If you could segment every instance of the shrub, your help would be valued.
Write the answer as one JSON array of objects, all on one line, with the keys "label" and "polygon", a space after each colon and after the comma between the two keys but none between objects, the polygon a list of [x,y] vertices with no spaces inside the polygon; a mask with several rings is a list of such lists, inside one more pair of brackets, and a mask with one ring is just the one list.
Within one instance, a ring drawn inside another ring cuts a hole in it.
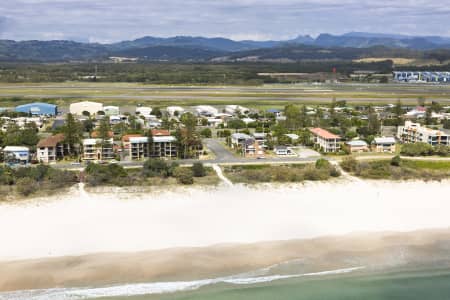
[{"label": "shrub", "polygon": [[355,172],[358,166],[358,164],[357,160],[353,157],[347,157],[342,160],[341,165],[342,169],[347,172]]},{"label": "shrub", "polygon": [[27,196],[37,191],[38,186],[37,182],[31,178],[27,177],[23,177],[25,178],[19,178],[16,183],[16,188],[18,193],[24,196]]},{"label": "shrub", "polygon": [[331,165],[329,161],[325,159],[321,158],[316,161],[315,166],[318,169],[326,169],[330,168]]},{"label": "shrub", "polygon": [[160,159],[149,159],[144,163],[143,168],[143,172],[144,176],[149,177],[153,177],[157,176],[168,177],[170,172],[170,166],[164,161]]},{"label": "shrub", "polygon": [[204,128],[206,129],[202,129],[200,132],[201,137],[206,138],[211,138],[212,136],[212,132],[210,128]]},{"label": "shrub", "polygon": [[173,172],[173,176],[177,179],[177,182],[183,184],[188,185],[193,184],[194,180],[193,179],[193,173],[191,169],[183,167],[176,167]]},{"label": "shrub", "polygon": [[391,163],[389,163],[393,166],[398,166],[396,167],[400,166],[401,162],[401,159],[399,155],[394,156],[391,160]]},{"label": "shrub", "polygon": [[433,150],[434,154],[440,156],[449,156],[450,154],[450,146],[440,145],[436,146],[435,146]]},{"label": "shrub", "polygon": [[196,177],[202,177],[206,176],[206,171],[204,167],[203,163],[199,162],[195,162],[192,167],[193,176]]},{"label": "shrub", "polygon": [[331,167],[329,173],[331,177],[339,177],[341,176],[341,172],[335,167]]}]

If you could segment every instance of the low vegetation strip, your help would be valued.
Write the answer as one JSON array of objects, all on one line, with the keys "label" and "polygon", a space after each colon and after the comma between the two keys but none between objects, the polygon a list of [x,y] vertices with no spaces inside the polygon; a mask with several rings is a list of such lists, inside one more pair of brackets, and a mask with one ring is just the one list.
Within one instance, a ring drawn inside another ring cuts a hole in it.
[{"label": "low vegetation strip", "polygon": [[97,186],[150,186],[182,184],[183,185],[197,184],[202,185],[217,185],[220,181],[215,171],[210,167],[204,167],[202,163],[196,163],[191,167],[182,167],[176,162],[165,161],[160,159],[149,159],[144,164],[142,168],[136,169],[126,169],[119,165],[115,164],[104,165],[94,164],[88,165],[86,169],[86,176],[85,180],[87,185],[92,187]]},{"label": "low vegetation strip", "polygon": [[251,184],[275,182],[284,183],[294,182],[313,181],[327,180],[333,177],[340,177],[340,172],[325,159],[320,159],[314,164],[302,164],[272,165],[248,165],[230,166],[224,167],[224,174],[234,183],[244,183]]},{"label": "low vegetation strip", "polygon": [[348,172],[355,176],[367,179],[405,180],[412,180],[416,179],[423,180],[441,180],[450,178],[450,162],[446,161],[414,160],[401,159],[398,155],[390,160],[362,161],[358,161],[352,157],[344,159],[341,163],[341,166],[343,170]]},{"label": "low vegetation strip", "polygon": [[61,191],[63,189],[71,186],[78,182],[78,174],[75,172],[64,170],[55,169],[44,165],[39,165],[35,167],[26,167],[14,169],[7,167],[0,167],[0,201],[16,195],[27,196],[41,192],[49,193]]}]

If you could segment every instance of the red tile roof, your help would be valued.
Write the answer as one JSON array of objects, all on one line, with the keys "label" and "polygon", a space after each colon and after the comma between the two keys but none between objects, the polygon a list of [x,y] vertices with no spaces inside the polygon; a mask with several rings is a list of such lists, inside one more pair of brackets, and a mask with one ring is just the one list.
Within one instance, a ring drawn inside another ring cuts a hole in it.
[{"label": "red tile roof", "polygon": [[128,134],[123,136],[122,137],[122,142],[129,142],[129,139],[132,137],[142,137],[142,135],[140,134]]},{"label": "red tile roof", "polygon": [[312,128],[308,130],[310,130],[313,134],[325,139],[340,139],[340,136],[334,134],[324,129],[320,128]]},{"label": "red tile roof", "polygon": [[[91,138],[98,138],[99,136],[99,132],[97,131],[93,131],[91,134]],[[111,138],[114,136],[113,132],[111,131],[108,132],[108,137]]]},{"label": "red tile roof", "polygon": [[153,136],[170,136],[170,134],[169,130],[159,129],[152,129],[151,131]]},{"label": "red tile roof", "polygon": [[37,143],[37,148],[54,147],[56,147],[57,144],[62,142],[63,140],[64,142],[64,135],[62,134],[56,134],[56,135],[48,137],[39,141],[38,145]]}]

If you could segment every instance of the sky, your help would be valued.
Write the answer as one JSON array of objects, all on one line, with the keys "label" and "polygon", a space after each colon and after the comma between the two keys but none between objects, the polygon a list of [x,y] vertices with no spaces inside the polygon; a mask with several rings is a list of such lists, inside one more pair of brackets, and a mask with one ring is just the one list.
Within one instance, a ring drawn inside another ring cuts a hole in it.
[{"label": "sky", "polygon": [[389,33],[413,35],[433,35],[450,36],[450,0],[369,0],[189,0],[0,0],[0,39],[25,40],[42,40],[65,39],[86,42],[95,42],[106,43],[124,40],[129,40],[149,35],[163,37],[182,35],[231,38],[237,40],[284,40],[307,34],[315,36],[321,33],[340,34],[353,31],[379,33]]}]

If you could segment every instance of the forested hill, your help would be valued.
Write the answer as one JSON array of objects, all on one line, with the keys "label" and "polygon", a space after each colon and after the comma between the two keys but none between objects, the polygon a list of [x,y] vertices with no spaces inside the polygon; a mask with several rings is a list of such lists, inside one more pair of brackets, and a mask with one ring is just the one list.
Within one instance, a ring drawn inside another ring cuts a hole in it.
[{"label": "forested hill", "polygon": [[399,57],[404,58],[436,59],[442,62],[450,58],[450,38],[438,37],[417,37],[355,33],[351,33],[339,36],[323,34],[314,39],[307,35],[284,41],[235,41],[223,38],[188,37],[184,36],[168,38],[146,37],[134,40],[110,44],[84,43],[69,41],[22,41],[0,40],[0,62],[57,62],[80,61],[105,61],[112,57],[136,58],[140,60],[155,61],[274,61],[327,60],[350,60],[366,58],[388,57],[393,58]]}]

